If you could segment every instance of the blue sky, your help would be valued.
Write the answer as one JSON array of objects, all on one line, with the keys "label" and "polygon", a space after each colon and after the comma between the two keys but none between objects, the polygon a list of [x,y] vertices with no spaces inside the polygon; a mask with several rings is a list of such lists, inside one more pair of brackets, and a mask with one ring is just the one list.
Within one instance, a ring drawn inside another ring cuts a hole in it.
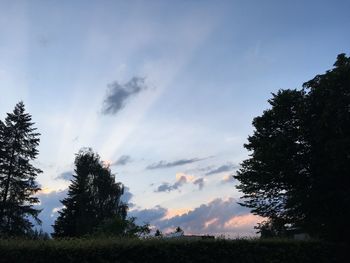
[{"label": "blue sky", "polygon": [[[227,1],[0,1],[0,116],[2,120],[19,100],[23,100],[41,134],[40,155],[36,164],[45,171],[37,178],[43,189],[40,195],[44,209],[42,216],[44,230],[49,231],[69,182],[66,177],[73,169],[74,154],[82,147],[91,147],[100,154],[102,159],[112,164],[112,170],[128,188],[127,200],[132,204],[130,213],[166,231],[180,224],[187,233],[203,233],[226,234],[232,236],[254,234],[253,225],[260,220],[236,204],[240,194],[234,187],[236,182],[229,179],[249,153],[242,147],[252,130],[251,120],[268,107],[267,100],[273,92],[283,88],[300,88],[302,83],[332,67],[338,53],[349,53],[350,1]],[[115,111],[106,112],[108,105]]]}]

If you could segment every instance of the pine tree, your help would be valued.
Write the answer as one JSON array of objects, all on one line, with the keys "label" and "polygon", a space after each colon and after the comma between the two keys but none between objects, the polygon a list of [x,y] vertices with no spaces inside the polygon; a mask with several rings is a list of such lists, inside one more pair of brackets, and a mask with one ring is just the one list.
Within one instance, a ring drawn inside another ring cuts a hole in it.
[{"label": "pine tree", "polygon": [[32,217],[37,223],[41,223],[38,217],[40,210],[34,208],[33,205],[39,202],[38,198],[33,196],[40,189],[35,180],[38,174],[43,172],[31,164],[31,161],[35,160],[38,154],[39,134],[33,126],[31,114],[25,113],[25,107],[22,101],[15,106],[13,113],[8,113],[4,123],[0,121],[0,236],[19,236],[27,234],[32,230],[33,224],[29,218]]},{"label": "pine tree", "polygon": [[121,197],[124,191],[123,184],[115,182],[115,178],[108,167],[104,166],[100,159],[99,155],[95,153],[90,149],[82,149],[76,156],[75,163],[76,169],[69,189],[67,198],[61,201],[64,207],[59,213],[59,215],[54,225],[54,237],[77,237],[93,233],[99,225],[108,219],[115,217],[125,220],[127,210],[127,206],[121,202]]}]

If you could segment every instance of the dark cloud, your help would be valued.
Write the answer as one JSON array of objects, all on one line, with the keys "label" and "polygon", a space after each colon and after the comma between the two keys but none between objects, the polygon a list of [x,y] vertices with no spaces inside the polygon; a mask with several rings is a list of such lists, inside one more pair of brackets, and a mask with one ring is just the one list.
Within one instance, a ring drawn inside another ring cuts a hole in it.
[{"label": "dark cloud", "polygon": [[48,233],[52,233],[53,231],[52,225],[53,225],[58,215],[58,210],[60,210],[63,206],[60,201],[64,199],[67,195],[67,189],[60,191],[55,191],[48,193],[42,193],[42,192],[37,195],[40,201],[40,204],[35,207],[43,210],[39,213],[39,217],[42,221],[42,223],[41,227],[44,231]]},{"label": "dark cloud", "polygon": [[139,224],[143,224],[152,222],[157,221],[161,219],[166,216],[167,212],[167,209],[162,207],[158,205],[153,208],[149,209],[138,209],[132,210],[129,212],[129,216],[136,217],[136,223]]},{"label": "dark cloud", "polygon": [[145,78],[133,77],[130,81],[122,85],[117,82],[108,85],[108,91],[106,96],[104,100],[102,112],[105,115],[114,115],[124,108],[126,104],[130,99],[146,89],[147,89],[145,82]]},{"label": "dark cloud", "polygon": [[193,183],[194,185],[198,185],[199,189],[199,190],[203,190],[202,189],[204,186],[204,179],[203,178],[200,178],[196,179]]},{"label": "dark cloud", "polygon": [[223,165],[213,169],[209,170],[205,175],[211,175],[220,173],[224,172],[228,172],[238,168],[238,166],[230,163]]},{"label": "dark cloud", "polygon": [[190,159],[185,159],[177,160],[172,162],[168,162],[163,160],[157,163],[152,164],[146,167],[146,169],[155,169],[168,168],[176,166],[180,166],[183,165],[200,161],[205,159],[207,158],[194,158]]},{"label": "dark cloud", "polygon": [[63,180],[68,181],[72,180],[73,176],[73,171],[65,171],[67,172],[63,172],[54,179],[59,180]]},{"label": "dark cloud", "polygon": [[186,176],[183,175],[179,177],[174,184],[164,183],[163,183],[160,185],[158,187],[155,191],[156,192],[168,192],[179,189],[182,186],[187,183],[188,180],[187,180]]},{"label": "dark cloud", "polygon": [[213,235],[227,234],[233,236],[251,236],[255,234],[254,226],[262,219],[250,214],[248,209],[237,204],[237,200],[233,198],[225,199],[218,198],[206,204],[203,204],[184,214],[174,216],[170,218],[165,218],[169,211],[161,206],[157,206],[153,209],[135,210],[134,215],[138,217],[138,222],[147,222],[156,228],[166,232],[167,231],[172,230],[179,226],[188,234],[215,234]]},{"label": "dark cloud", "polygon": [[131,157],[128,155],[124,155],[120,156],[118,160],[111,164],[114,166],[121,166],[126,165],[126,164],[131,162]]}]

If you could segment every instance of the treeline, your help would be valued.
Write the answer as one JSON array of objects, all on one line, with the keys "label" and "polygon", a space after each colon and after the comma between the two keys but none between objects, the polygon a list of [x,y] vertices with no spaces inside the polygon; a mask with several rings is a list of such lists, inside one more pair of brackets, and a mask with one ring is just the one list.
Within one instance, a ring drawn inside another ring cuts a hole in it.
[{"label": "treeline", "polygon": [[[301,90],[281,90],[269,100],[271,107],[253,121],[254,134],[248,137],[248,143],[243,146],[251,152],[250,158],[243,162],[240,169],[234,177],[239,181],[237,187],[243,194],[241,205],[251,208],[252,213],[268,218],[256,227],[263,237],[287,237],[301,232],[314,238],[334,241],[347,242],[350,235],[348,224],[350,216],[350,58],[344,54],[340,54],[331,70],[305,83]],[[75,157],[75,169],[68,192],[68,196],[62,201],[63,208],[54,224],[53,237],[115,236],[122,237],[134,237],[149,233],[149,225],[137,226],[134,218],[127,218],[127,205],[120,200],[124,190],[122,183],[117,183],[109,167],[104,165],[99,156],[90,149],[82,149]],[[30,115],[25,112],[24,104],[19,101],[12,113],[8,113],[4,121],[0,121],[0,237],[40,236],[40,232],[33,230],[34,222],[40,224],[39,215],[40,211],[34,206],[40,202],[35,195],[40,189],[35,180],[42,171],[31,164],[38,154],[39,136]],[[161,237],[161,232],[157,230],[156,235]]]}]

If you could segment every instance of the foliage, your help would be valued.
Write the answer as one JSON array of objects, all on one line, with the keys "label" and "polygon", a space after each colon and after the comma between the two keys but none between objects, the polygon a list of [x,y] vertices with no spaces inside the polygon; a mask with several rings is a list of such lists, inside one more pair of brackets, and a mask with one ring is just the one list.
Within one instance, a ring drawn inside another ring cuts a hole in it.
[{"label": "foliage", "polygon": [[256,117],[253,122],[255,129],[254,134],[248,138],[248,143],[244,145],[251,153],[251,157],[243,162],[241,168],[234,177],[241,182],[236,188],[244,192],[242,205],[251,208],[253,213],[270,219],[265,223],[258,226],[262,231],[272,230],[270,234],[280,236],[290,229],[301,229],[317,237],[335,240],[345,240],[350,234],[347,222],[350,217],[350,159],[350,59],[341,53],[338,57],[333,69],[304,84],[302,90],[280,90],[269,102],[272,107],[264,112],[262,116]]},{"label": "foliage", "polygon": [[184,231],[181,229],[182,228],[178,226],[178,228],[177,226],[174,232],[175,233],[177,233],[181,235],[184,235]]},{"label": "foliage", "polygon": [[111,262],[171,262],[228,262],[251,263],[255,262],[264,263],[290,263],[298,262],[309,263],[313,262],[326,263],[345,262],[341,257],[345,258],[348,249],[343,245],[311,241],[305,242],[297,241],[275,240],[212,240],[192,241],[157,239],[148,240],[130,239],[105,239],[78,239],[39,241],[4,240],[0,242],[0,247],[1,255],[0,262],[35,262],[39,263],[53,262],[51,263],[90,262],[102,263]]},{"label": "foliage", "polygon": [[38,198],[33,196],[40,189],[35,180],[38,174],[43,172],[31,164],[31,161],[35,160],[38,154],[39,134],[33,126],[31,114],[25,113],[25,107],[22,101],[15,106],[13,113],[8,113],[4,123],[0,120],[0,236],[21,236],[29,234],[32,230],[33,224],[29,218],[33,218],[37,223],[41,223],[38,217],[40,210],[34,208],[33,205],[39,202]]},{"label": "foliage", "polygon": [[96,231],[94,232],[93,236],[102,237],[126,237],[130,238],[139,237],[145,236],[150,233],[150,229],[148,224],[140,226],[135,223],[136,218],[134,217],[129,218],[125,219],[118,216],[114,216],[116,217],[106,219],[101,225],[97,227]]},{"label": "foliage", "polygon": [[54,237],[77,237],[92,234],[101,223],[112,218],[118,218],[123,221],[126,217],[127,210],[127,206],[121,202],[121,197],[124,191],[123,184],[115,182],[115,178],[108,167],[104,166],[98,154],[94,153],[91,149],[83,149],[76,155],[75,164],[76,168],[68,193],[68,197],[61,201],[64,207],[59,213],[59,215],[54,225]]},{"label": "foliage", "polygon": [[158,229],[156,229],[154,236],[157,237],[162,237],[163,235],[163,233]]}]

